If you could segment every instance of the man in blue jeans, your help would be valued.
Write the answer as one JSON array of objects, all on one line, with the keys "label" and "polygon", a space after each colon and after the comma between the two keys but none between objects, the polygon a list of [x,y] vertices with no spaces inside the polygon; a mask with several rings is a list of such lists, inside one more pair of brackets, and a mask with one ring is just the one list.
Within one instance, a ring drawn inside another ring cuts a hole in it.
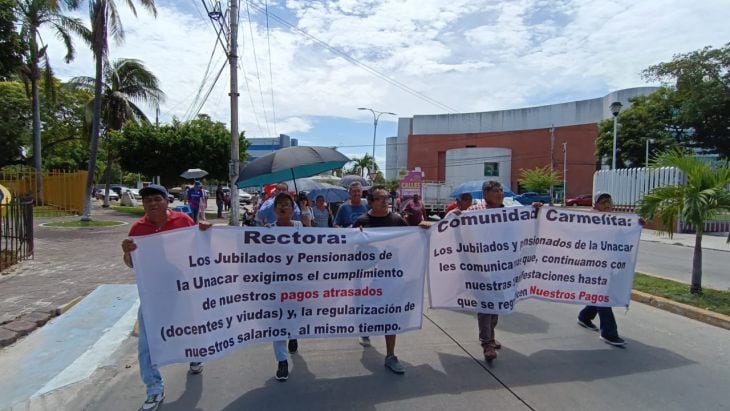
[{"label": "man in blue jeans", "polygon": [[[617,330],[617,324],[611,307],[599,307],[589,305],[579,312],[577,322],[579,326],[595,331],[599,331],[599,328],[591,321],[598,315],[600,322],[600,338],[608,344],[621,347],[626,345],[626,341],[619,337]],[[610,212],[613,206],[611,195],[607,193],[600,193],[596,195],[593,208],[597,211],[602,212]]]},{"label": "man in blue jeans", "polygon": [[[145,215],[133,224],[129,232],[130,237],[145,235],[196,225],[192,219],[184,213],[168,210],[168,192],[163,186],[152,184],[140,190]],[[164,400],[164,382],[157,366],[152,364],[141,305],[138,314],[138,326],[139,330],[138,347],[138,357],[141,377],[146,386],[147,397],[140,410],[149,411],[156,410]],[[131,253],[138,248],[133,239],[129,238],[122,241],[123,259],[128,267],[133,268]],[[190,367],[191,374],[201,374],[203,366],[200,362],[191,362]],[[205,230],[211,227],[210,223],[202,221],[198,224],[201,230]]]}]

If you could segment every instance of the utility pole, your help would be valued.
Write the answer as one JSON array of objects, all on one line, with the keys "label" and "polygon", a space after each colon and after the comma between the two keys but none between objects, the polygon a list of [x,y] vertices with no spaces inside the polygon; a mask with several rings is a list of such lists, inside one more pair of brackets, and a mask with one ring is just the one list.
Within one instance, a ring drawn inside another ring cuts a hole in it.
[{"label": "utility pole", "polygon": [[240,207],[237,182],[240,162],[239,153],[238,107],[238,91],[237,68],[238,61],[237,50],[238,14],[238,0],[229,0],[230,20],[230,37],[229,41],[230,47],[229,53],[230,73],[230,93],[231,127],[231,154],[230,167],[231,209],[229,225],[235,226],[239,225]]},{"label": "utility pole", "polygon": [[566,205],[567,193],[567,142],[563,142],[563,165],[564,163],[563,172],[563,203],[564,207]]},{"label": "utility pole", "polygon": [[549,194],[550,192],[550,201],[549,205],[553,206],[554,188],[552,178],[554,174],[554,143],[555,139],[554,132],[554,125],[551,124],[550,133],[550,189]]},{"label": "utility pole", "polygon": [[[371,108],[360,107],[358,110],[370,111],[373,115],[374,122],[373,133],[373,139],[372,156],[373,166],[376,166],[375,157],[375,152],[377,131],[377,127],[380,116],[384,114],[396,116],[396,113],[379,111]],[[369,170],[370,174],[373,174],[373,170]],[[375,177],[370,177],[373,179]]]},{"label": "utility pole", "polygon": [[[240,208],[238,188],[236,184],[239,174],[240,161],[239,150],[238,109],[238,90],[237,67],[238,63],[237,46],[238,20],[238,0],[229,0],[227,15],[222,12],[222,8],[219,0],[209,5],[206,0],[201,0],[214,26],[219,43],[226,49],[229,62],[230,78],[230,100],[231,122],[230,126],[231,138],[231,155],[229,163],[230,193],[231,208],[229,225],[237,226],[240,221]],[[226,44],[223,44],[223,35],[225,35]],[[226,16],[230,19],[226,23]]]}]

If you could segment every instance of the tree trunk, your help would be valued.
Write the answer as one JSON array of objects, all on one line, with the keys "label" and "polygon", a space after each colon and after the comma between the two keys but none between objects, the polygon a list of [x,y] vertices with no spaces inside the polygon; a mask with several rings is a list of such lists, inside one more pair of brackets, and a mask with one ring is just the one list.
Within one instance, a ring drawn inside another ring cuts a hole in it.
[{"label": "tree trunk", "polygon": [[702,277],[702,248],[701,246],[703,233],[701,225],[695,225],[696,229],[695,242],[693,257],[691,284],[690,291],[692,294],[701,295],[702,291],[701,283]]},{"label": "tree trunk", "polygon": [[[98,151],[98,144],[100,129],[103,79],[103,40],[95,39],[94,51],[96,67],[95,76],[95,90],[94,97],[92,127],[90,141],[90,148],[87,179],[86,186],[86,201],[83,215],[80,221],[91,221],[91,196],[93,189]],[[102,35],[96,34],[101,37],[106,38],[105,27]]]},{"label": "tree trunk", "polygon": [[32,28],[30,73],[32,100],[32,123],[33,145],[33,151],[35,174],[35,204],[39,205],[43,204],[42,193],[42,149],[41,145],[40,114],[39,82],[40,76],[39,63],[39,59],[36,40],[37,32],[37,28]]},{"label": "tree trunk", "polygon": [[107,147],[107,161],[105,175],[105,191],[104,202],[102,207],[107,208],[110,206],[109,199],[109,195],[111,182],[112,152],[111,147]]}]

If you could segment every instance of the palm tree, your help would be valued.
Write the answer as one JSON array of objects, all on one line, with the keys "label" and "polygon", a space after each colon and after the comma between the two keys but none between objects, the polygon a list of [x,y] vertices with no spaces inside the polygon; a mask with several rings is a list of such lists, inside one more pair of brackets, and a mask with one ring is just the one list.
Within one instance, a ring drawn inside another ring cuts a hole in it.
[{"label": "palm tree", "polygon": [[691,278],[690,293],[695,294],[702,294],[701,280],[702,276],[702,241],[704,222],[715,217],[720,213],[730,211],[730,193],[728,189],[730,182],[730,169],[727,164],[714,166],[683,150],[672,150],[662,154],[654,160],[653,167],[675,167],[684,173],[686,180],[685,185],[659,187],[654,189],[637,203],[639,215],[647,219],[658,217],[661,223],[661,229],[672,237],[678,217],[695,228],[695,242]]},{"label": "palm tree", "polygon": [[[73,60],[75,50],[71,38],[71,32],[83,35],[88,32],[79,19],[67,17],[62,14],[63,9],[74,9],[78,7],[79,0],[16,0],[16,7],[21,27],[21,40],[25,47],[25,54],[24,63],[21,67],[21,77],[26,81],[30,82],[30,90],[32,106],[32,125],[34,164],[36,175],[36,203],[42,203],[42,157],[39,82],[43,74],[45,80],[46,92],[52,96],[54,86],[53,75],[47,52],[47,45],[41,45],[42,41],[39,33],[41,27],[48,26],[63,40],[66,50],[65,60],[67,63]],[[42,62],[44,66],[42,71],[40,67]]]},{"label": "palm tree", "polygon": [[354,174],[359,174],[364,177],[364,173],[365,169],[368,169],[368,173],[370,174],[378,170],[377,165],[371,155],[366,153],[362,158],[355,157],[351,160],[354,164],[351,170]]},{"label": "palm tree", "polygon": [[[90,44],[95,58],[95,83],[89,159],[86,189],[86,201],[81,221],[91,221],[91,197],[93,186],[98,149],[98,143],[101,123],[103,76],[103,68],[108,51],[108,34],[111,34],[115,41],[120,42],[124,40],[124,32],[117,8],[114,0],[89,0],[89,13],[91,24]],[[157,16],[154,0],[139,0],[140,4]],[[126,0],[126,3],[136,17],[136,11],[133,0]]]},{"label": "palm tree", "polygon": [[[164,93],[160,90],[158,78],[145,67],[141,61],[134,59],[119,59],[104,67],[103,88],[101,102],[102,123],[105,135],[111,131],[120,131],[127,121],[142,122],[149,122],[143,111],[133,101],[148,103],[156,108],[164,98]],[[94,77],[74,77],[69,83],[71,87],[92,92],[96,85]],[[109,192],[111,174],[112,152],[111,145],[108,149],[106,176],[106,192]],[[89,103],[91,109],[94,105],[96,99],[92,99]],[[108,194],[104,201],[104,206],[108,207]]]}]

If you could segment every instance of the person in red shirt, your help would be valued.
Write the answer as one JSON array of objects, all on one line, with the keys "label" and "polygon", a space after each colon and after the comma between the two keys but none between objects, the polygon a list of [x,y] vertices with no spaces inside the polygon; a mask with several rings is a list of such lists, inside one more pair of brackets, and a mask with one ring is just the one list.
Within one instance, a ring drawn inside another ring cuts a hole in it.
[{"label": "person in red shirt", "polygon": [[408,201],[403,208],[403,216],[410,226],[416,226],[420,224],[425,218],[425,207],[422,201],[421,202],[419,194],[414,194],[411,200]]},{"label": "person in red shirt", "polygon": [[[140,190],[145,215],[133,224],[129,232],[130,237],[140,236],[187,227],[195,225],[194,221],[186,214],[168,210],[168,193],[164,186],[152,184]],[[138,356],[141,377],[146,386],[147,398],[140,410],[156,410],[164,400],[164,382],[157,366],[152,364],[149,349],[142,313],[141,305],[138,312],[139,335],[138,342]],[[133,239],[129,238],[122,241],[123,259],[126,265],[132,269],[133,265],[131,253],[138,248]],[[191,362],[190,367],[190,374],[201,374],[203,366],[198,362]],[[206,230],[211,227],[211,223],[201,221],[198,226],[202,230]]]}]

